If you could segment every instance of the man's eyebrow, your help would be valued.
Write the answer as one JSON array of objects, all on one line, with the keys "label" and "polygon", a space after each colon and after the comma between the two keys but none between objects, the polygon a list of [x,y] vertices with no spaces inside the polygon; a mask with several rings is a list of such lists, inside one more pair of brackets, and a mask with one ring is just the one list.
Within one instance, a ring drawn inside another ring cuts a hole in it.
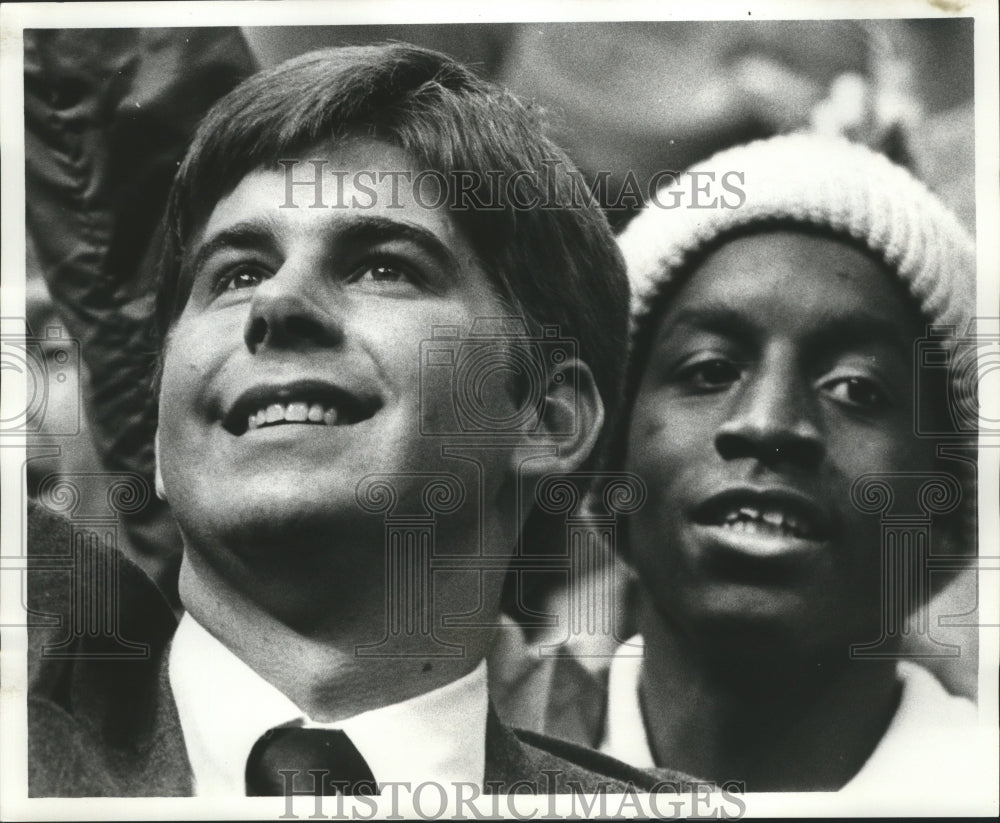
[{"label": "man's eyebrow", "polygon": [[886,316],[868,313],[854,313],[848,316],[832,317],[821,320],[811,338],[812,344],[820,351],[842,351],[853,346],[864,345],[880,345],[892,349],[901,356],[908,357],[917,338],[902,324]]},{"label": "man's eyebrow", "polygon": [[[853,346],[873,344],[888,346],[906,357],[912,349],[913,338],[902,324],[886,316],[869,312],[855,312],[848,315],[822,315],[817,318],[809,338],[809,345],[820,351],[840,351]],[[660,342],[669,339],[676,331],[699,330],[746,339],[753,339],[767,330],[733,307],[720,303],[682,309],[665,326],[659,337]]]},{"label": "man's eyebrow", "polygon": [[662,342],[672,336],[675,330],[691,330],[696,329],[726,335],[730,335],[747,338],[757,336],[760,332],[758,326],[744,314],[730,306],[722,303],[708,303],[695,307],[683,308],[670,318],[669,323],[664,323],[659,338]]},{"label": "man's eyebrow", "polygon": [[[340,219],[334,231],[334,243],[343,244],[374,245],[395,240],[402,240],[418,246],[450,274],[456,274],[460,269],[458,260],[448,246],[432,231],[415,223],[374,215],[351,215]],[[195,273],[217,252],[233,248],[244,250],[261,250],[274,247],[275,241],[274,217],[266,216],[241,221],[221,229],[200,243],[188,267],[188,272]]]},{"label": "man's eyebrow", "polygon": [[373,245],[394,240],[400,240],[411,243],[433,258],[438,265],[453,274],[458,272],[460,268],[459,261],[449,247],[432,231],[418,224],[407,221],[375,215],[354,215],[344,219],[343,224],[337,228],[335,242],[363,245]]},{"label": "man's eyebrow", "polygon": [[199,243],[192,259],[186,268],[189,273],[196,274],[212,256],[221,251],[233,248],[243,250],[262,250],[274,247],[275,230],[273,217],[260,217],[237,222],[221,229]]}]

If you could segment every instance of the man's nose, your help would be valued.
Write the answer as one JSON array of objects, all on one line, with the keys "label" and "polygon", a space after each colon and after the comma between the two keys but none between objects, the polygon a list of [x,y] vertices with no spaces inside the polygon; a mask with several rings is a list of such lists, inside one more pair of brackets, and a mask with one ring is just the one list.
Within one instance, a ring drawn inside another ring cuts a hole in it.
[{"label": "man's nose", "polygon": [[809,381],[796,375],[793,366],[777,366],[765,363],[759,371],[745,380],[736,393],[729,413],[716,433],[715,444],[718,452],[726,461],[749,457],[769,466],[788,465],[798,468],[815,468],[825,456],[825,442],[818,416],[819,412]]},{"label": "man's nose", "polygon": [[251,300],[249,313],[244,329],[244,340],[249,351],[254,354],[267,347],[296,348],[326,347],[339,345],[344,338],[343,289],[330,278],[321,275],[307,265],[297,265],[287,262],[277,273],[257,286]]}]

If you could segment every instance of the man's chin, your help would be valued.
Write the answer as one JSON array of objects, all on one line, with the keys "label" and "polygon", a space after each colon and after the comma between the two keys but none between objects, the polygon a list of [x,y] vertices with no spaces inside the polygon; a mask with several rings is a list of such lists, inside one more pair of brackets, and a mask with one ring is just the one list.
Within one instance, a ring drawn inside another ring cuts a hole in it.
[{"label": "man's chin", "polygon": [[233,614],[246,614],[246,608],[257,609],[304,636],[318,638],[332,629],[342,633],[356,624],[360,615],[370,615],[375,607],[384,611],[384,570],[376,563],[363,568],[349,557],[333,555],[276,559],[276,555],[249,557],[217,549],[206,553],[186,551],[180,577],[180,592],[182,604],[199,619],[213,621],[212,615],[225,614],[227,623]]},{"label": "man's chin", "polygon": [[808,603],[795,603],[792,599],[742,604],[735,599],[727,603],[710,603],[690,604],[679,610],[676,603],[670,605],[668,619],[697,651],[698,657],[718,659],[721,665],[738,667],[744,663],[749,666],[776,666],[782,669],[803,661],[828,657],[831,653],[838,659],[847,659],[850,643],[859,642],[863,631],[844,625],[842,615],[839,621],[810,608]]},{"label": "man's chin", "polygon": [[313,560],[320,561],[337,553],[349,553],[353,547],[365,548],[370,561],[370,544],[376,542],[380,547],[384,541],[384,525],[380,519],[360,510],[352,494],[348,496],[333,490],[328,496],[309,488],[310,495],[287,492],[283,495],[243,496],[237,504],[221,505],[218,500],[208,500],[194,510],[189,506],[185,508],[187,517],[177,517],[187,543],[207,555],[231,555],[256,564],[304,563]]}]

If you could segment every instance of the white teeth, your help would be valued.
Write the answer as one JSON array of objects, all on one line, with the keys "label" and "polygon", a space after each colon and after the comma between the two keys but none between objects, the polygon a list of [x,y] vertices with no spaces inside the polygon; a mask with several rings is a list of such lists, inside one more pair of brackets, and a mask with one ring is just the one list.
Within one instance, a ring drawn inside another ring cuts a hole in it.
[{"label": "white teeth", "polygon": [[777,509],[759,510],[750,506],[743,506],[737,510],[728,512],[723,516],[722,525],[726,528],[736,532],[749,533],[779,532],[801,538],[809,538],[808,528],[794,516]]},{"label": "white teeth", "polygon": [[290,422],[308,422],[332,426],[337,425],[339,416],[336,408],[326,408],[318,403],[309,403],[302,401],[295,401],[285,405],[278,403],[269,404],[266,408],[261,408],[255,413],[248,416],[248,431],[267,425],[283,421]]},{"label": "white teeth", "polygon": [[773,526],[779,527],[783,525],[785,521],[783,514],[777,511],[770,510],[762,513],[762,517],[763,521]]},{"label": "white teeth", "polygon": [[303,402],[293,402],[288,405],[285,414],[285,420],[292,422],[303,422],[307,420],[308,410],[307,404]]}]

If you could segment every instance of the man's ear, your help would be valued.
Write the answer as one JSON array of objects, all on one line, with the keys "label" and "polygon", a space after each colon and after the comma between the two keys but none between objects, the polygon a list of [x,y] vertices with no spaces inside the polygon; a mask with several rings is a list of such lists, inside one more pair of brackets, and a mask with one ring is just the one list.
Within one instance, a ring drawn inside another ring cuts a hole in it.
[{"label": "man's ear", "polygon": [[579,358],[569,358],[551,370],[545,399],[532,440],[535,444],[549,444],[555,447],[553,453],[532,458],[522,464],[520,470],[539,477],[551,473],[568,473],[577,469],[587,460],[599,439],[605,418],[604,404],[589,366]]},{"label": "man's ear", "polygon": [[158,499],[166,501],[166,493],[161,471],[160,464],[159,430],[157,429],[154,436],[154,454],[155,476],[155,491]]}]

